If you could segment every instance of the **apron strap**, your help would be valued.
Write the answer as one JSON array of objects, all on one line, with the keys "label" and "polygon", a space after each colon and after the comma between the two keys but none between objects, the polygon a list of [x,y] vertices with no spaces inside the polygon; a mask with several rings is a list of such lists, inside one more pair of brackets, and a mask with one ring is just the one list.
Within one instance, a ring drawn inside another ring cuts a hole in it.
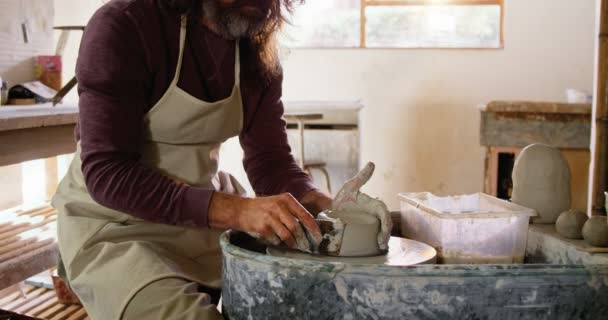
[{"label": "apron strap", "polygon": [[[179,81],[179,78],[182,72],[182,66],[184,59],[184,49],[186,46],[186,34],[188,31],[188,16],[183,15],[181,19],[181,26],[179,32],[179,52],[177,58],[177,68],[175,71],[175,75],[170,85],[176,86]],[[239,40],[237,39],[234,45],[234,85],[238,87],[241,83],[241,61]]]},{"label": "apron strap", "polygon": [[182,68],[184,51],[186,38],[187,34],[187,15],[182,15],[181,19],[180,36],[180,40],[178,58],[177,66],[174,78],[171,84],[173,86],[177,86],[180,76]]},{"label": "apron strap", "polygon": [[[177,66],[175,74],[171,84],[173,86],[177,86],[181,73],[187,33],[187,16],[183,15],[181,18],[180,36],[180,40],[178,58]],[[235,86],[240,86],[240,47],[238,38],[235,42],[235,65],[234,69],[235,79]]]},{"label": "apron strap", "polygon": [[239,39],[238,39],[236,40],[235,41],[235,86],[239,86],[240,84],[240,48]]}]

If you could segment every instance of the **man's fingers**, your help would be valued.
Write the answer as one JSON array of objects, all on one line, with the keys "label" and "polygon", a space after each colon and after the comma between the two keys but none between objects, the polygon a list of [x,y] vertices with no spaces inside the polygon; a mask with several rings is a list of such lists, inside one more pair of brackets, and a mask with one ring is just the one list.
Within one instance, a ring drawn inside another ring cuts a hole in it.
[{"label": "man's fingers", "polygon": [[281,241],[273,232],[263,235],[257,232],[247,232],[247,234],[248,234],[256,239],[263,241],[261,242],[263,243],[276,246],[280,245]]},{"label": "man's fingers", "polygon": [[363,193],[358,193],[356,205],[347,205],[346,208],[358,209],[368,213],[376,217],[380,223],[380,230],[378,234],[378,244],[381,250],[388,250],[388,243],[392,230],[392,221],[390,212],[385,204],[380,200],[369,196]]},{"label": "man's fingers", "polygon": [[352,191],[358,192],[361,187],[367,183],[373,174],[373,173],[375,169],[375,164],[372,162],[368,162],[364,168],[351,180],[355,181],[353,185],[355,190]]},{"label": "man's fingers", "polygon": [[302,225],[298,222],[296,230],[295,236],[299,250],[308,252],[312,252],[313,250],[304,230],[303,229]]},{"label": "man's fingers", "polygon": [[297,226],[299,223],[295,215],[291,213],[291,210],[288,205],[283,203],[279,203],[279,206],[281,211],[278,217],[279,219],[291,233],[295,235],[297,228]]},{"label": "man's fingers", "polygon": [[271,227],[273,232],[290,248],[296,248],[297,244],[295,239],[293,235],[280,220],[281,219],[271,219],[269,222],[270,227]]},{"label": "man's fingers", "polygon": [[279,217],[281,221],[284,225],[291,233],[296,242],[297,249],[303,251],[307,251],[307,252],[311,251],[309,242],[302,228],[301,224],[288,209],[286,204],[284,207],[285,211],[282,212]]},{"label": "man's fingers", "polygon": [[342,205],[346,202],[355,201],[356,197],[359,192],[360,188],[367,183],[373,174],[376,165],[372,162],[368,162],[364,168],[360,171],[352,178],[346,182],[336,195],[333,206],[333,209],[337,210],[341,209]]},{"label": "man's fingers", "polygon": [[375,215],[379,218],[381,226],[381,231],[379,235],[379,245],[380,249],[384,250],[388,250],[388,242],[390,239],[390,234],[391,236],[393,226],[391,216],[389,211],[385,204],[379,200],[375,199],[374,206],[374,211]]},{"label": "man's fingers", "polygon": [[315,240],[320,242],[321,237],[322,238],[320,229],[313,217],[297,200],[290,195],[285,196],[285,201],[290,211],[302,224],[308,231]]},{"label": "man's fingers", "polygon": [[284,194],[280,196],[281,198],[281,205],[285,207],[287,216],[282,219],[286,225],[293,234],[297,245],[297,249],[308,252],[314,251],[317,246],[321,243],[322,239],[321,231],[313,217],[295,198],[289,194]]},{"label": "man's fingers", "polygon": [[278,246],[281,244],[281,240],[274,234],[268,236],[264,238],[263,239],[267,242],[271,244],[271,245]]}]

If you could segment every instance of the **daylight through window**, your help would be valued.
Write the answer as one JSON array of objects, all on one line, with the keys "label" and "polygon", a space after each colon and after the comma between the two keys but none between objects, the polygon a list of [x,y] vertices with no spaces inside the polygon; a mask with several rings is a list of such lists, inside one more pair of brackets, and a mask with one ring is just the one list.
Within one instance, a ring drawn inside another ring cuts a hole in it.
[{"label": "daylight through window", "polygon": [[294,48],[464,48],[502,48],[503,0],[306,0],[305,4],[297,8],[291,25],[286,27],[280,40],[284,46]]}]

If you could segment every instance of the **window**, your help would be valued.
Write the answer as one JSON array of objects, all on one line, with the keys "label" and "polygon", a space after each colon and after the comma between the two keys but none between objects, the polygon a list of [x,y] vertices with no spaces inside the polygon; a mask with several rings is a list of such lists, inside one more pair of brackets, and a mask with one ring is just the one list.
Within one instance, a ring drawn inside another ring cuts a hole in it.
[{"label": "window", "polygon": [[293,48],[469,48],[502,48],[503,0],[306,0],[305,4],[297,8],[290,25],[285,28],[281,41],[283,45]]}]

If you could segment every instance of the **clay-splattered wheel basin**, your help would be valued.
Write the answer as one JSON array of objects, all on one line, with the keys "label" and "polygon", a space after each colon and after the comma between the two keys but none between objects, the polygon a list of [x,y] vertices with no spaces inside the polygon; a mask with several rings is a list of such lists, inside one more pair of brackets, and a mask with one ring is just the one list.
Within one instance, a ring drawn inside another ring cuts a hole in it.
[{"label": "clay-splattered wheel basin", "polygon": [[608,313],[608,265],[425,265],[402,267],[375,265],[361,265],[298,260],[265,255],[265,248],[243,233],[230,231],[223,234],[220,241],[223,252],[223,302],[224,316],[228,319],[518,319],[600,319]]}]

